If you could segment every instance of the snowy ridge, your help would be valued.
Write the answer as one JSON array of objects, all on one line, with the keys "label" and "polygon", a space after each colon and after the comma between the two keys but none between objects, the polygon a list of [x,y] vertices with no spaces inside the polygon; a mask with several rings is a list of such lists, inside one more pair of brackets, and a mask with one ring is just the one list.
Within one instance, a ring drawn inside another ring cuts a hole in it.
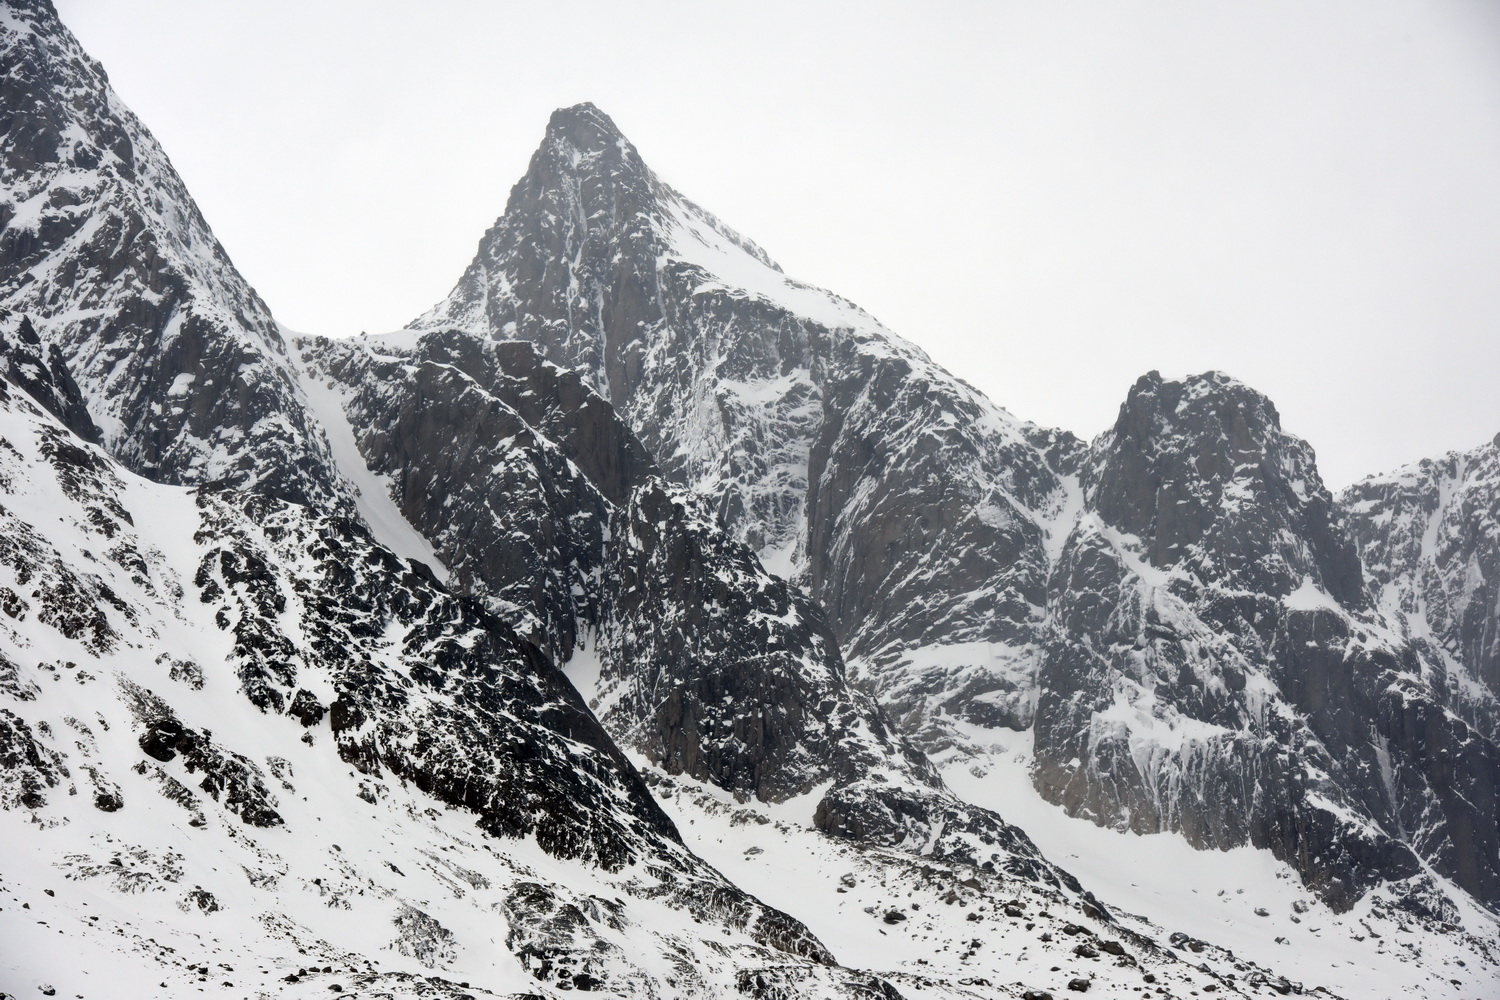
[{"label": "snowy ridge", "polygon": [[[970,728],[965,750],[938,755],[946,782],[967,799],[1000,808],[1045,847],[1053,859],[1074,871],[1115,905],[1116,914],[1127,927],[1139,920],[1175,942],[1180,953],[1217,971],[1233,973],[1235,962],[1254,962],[1276,970],[1310,989],[1319,985],[1348,996],[1400,996],[1462,997],[1485,994],[1500,977],[1500,956],[1494,949],[1493,917],[1451,886],[1445,889],[1458,902],[1461,933],[1421,933],[1396,893],[1381,890],[1367,896],[1350,912],[1336,913],[1307,891],[1296,871],[1267,852],[1247,847],[1208,852],[1193,850],[1180,836],[1120,834],[1081,818],[1069,818],[1039,794],[1032,784],[1033,751],[1030,733]],[[1212,942],[1200,951],[1181,941],[1183,936]]]},{"label": "snowy ridge", "polygon": [[17,110],[4,119],[5,156],[0,164],[0,308],[31,322],[44,341],[61,348],[112,453],[129,467],[157,478],[186,483],[226,480],[262,488],[292,499],[345,503],[321,433],[309,419],[287,363],[285,346],[266,306],[230,263],[158,143],[114,94],[101,68],[86,55],[47,3],[6,5],[0,12],[0,58],[6,67],[7,105]]}]

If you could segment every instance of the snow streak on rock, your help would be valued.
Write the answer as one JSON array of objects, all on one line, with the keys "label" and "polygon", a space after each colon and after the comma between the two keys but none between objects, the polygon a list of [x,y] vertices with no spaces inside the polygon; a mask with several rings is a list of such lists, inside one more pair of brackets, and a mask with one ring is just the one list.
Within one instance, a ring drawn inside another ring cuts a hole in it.
[{"label": "snow streak on rock", "polygon": [[1364,564],[1368,584],[1378,605],[1431,653],[1430,661],[1439,668],[1433,682],[1448,691],[1453,709],[1493,736],[1500,735],[1496,700],[1500,695],[1500,443],[1500,438],[1468,452],[1455,452],[1434,460],[1425,460],[1386,475],[1373,476],[1347,489],[1339,498]]},{"label": "snow streak on rock", "polygon": [[1448,906],[1423,873],[1427,866],[1492,905],[1500,897],[1494,858],[1496,745],[1444,710],[1444,697],[1429,684],[1420,655],[1371,605],[1362,586],[1359,560],[1305,443],[1281,430],[1276,410],[1265,397],[1219,374],[1169,382],[1152,373],[1134,386],[1114,428],[1096,441],[1082,464],[1085,508],[1068,540],[1052,584],[1052,625],[1042,671],[1036,726],[1037,788],[1072,813],[1135,832],[1180,831],[1197,847],[1224,849],[1246,843],[1269,848],[1333,906],[1343,910],[1380,881],[1414,879],[1407,897],[1413,907],[1442,914]]}]

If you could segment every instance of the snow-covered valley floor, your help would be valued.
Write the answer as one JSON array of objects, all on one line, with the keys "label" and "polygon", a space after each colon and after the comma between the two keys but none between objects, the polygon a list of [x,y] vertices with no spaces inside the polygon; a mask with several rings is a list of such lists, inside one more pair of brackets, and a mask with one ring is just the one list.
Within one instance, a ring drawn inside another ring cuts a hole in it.
[{"label": "snow-covered valley floor", "polygon": [[1268,852],[1247,847],[1225,852],[1194,850],[1177,834],[1145,836],[1105,829],[1083,819],[1074,819],[1040,797],[1029,778],[1031,734],[1001,729],[982,729],[958,723],[971,749],[936,755],[946,783],[965,799],[994,809],[1027,831],[1044,853],[1112,906],[1137,914],[1163,929],[1200,938],[1315,987],[1319,985],[1351,998],[1420,997],[1486,998],[1500,996],[1500,924],[1455,888],[1449,894],[1463,906],[1463,931],[1432,934],[1372,893],[1348,913],[1336,914],[1305,889],[1297,875]]}]

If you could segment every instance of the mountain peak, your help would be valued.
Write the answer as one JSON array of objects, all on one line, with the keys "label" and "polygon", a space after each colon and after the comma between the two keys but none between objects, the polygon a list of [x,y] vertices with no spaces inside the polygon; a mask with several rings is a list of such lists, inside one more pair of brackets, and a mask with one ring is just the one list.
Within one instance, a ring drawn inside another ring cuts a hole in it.
[{"label": "mountain peak", "polygon": [[[561,198],[594,197],[597,203],[584,210],[586,217],[607,202],[613,206],[619,198],[631,203],[631,211],[644,210],[657,199],[658,182],[610,117],[590,102],[555,109],[549,118],[544,137],[534,153],[526,175],[513,187],[505,216],[534,216],[562,210],[562,206],[550,204]],[[580,195],[578,188],[580,178],[589,178],[600,188],[592,195]]]},{"label": "mountain peak", "polygon": [[1140,377],[1132,387],[1122,407],[1116,426],[1117,432],[1129,429],[1133,419],[1138,420],[1146,413],[1154,413],[1168,420],[1191,409],[1202,407],[1229,412],[1254,413],[1265,431],[1281,431],[1279,413],[1274,404],[1265,394],[1222,371],[1212,370],[1179,378],[1165,378],[1154,370]]},{"label": "mountain peak", "polygon": [[1331,525],[1332,499],[1322,484],[1312,447],[1282,429],[1275,404],[1261,392],[1221,372],[1212,371],[1179,379],[1164,379],[1153,370],[1132,386],[1113,429],[1096,442],[1096,465],[1085,476],[1086,487],[1104,521],[1145,541],[1152,564],[1167,567],[1185,559],[1212,562],[1214,575],[1228,574],[1244,586],[1279,595],[1295,588],[1301,576],[1313,575],[1340,602],[1351,607],[1361,605],[1362,577],[1352,549]]},{"label": "mountain peak", "polygon": [[545,136],[548,142],[561,141],[584,150],[597,149],[605,145],[615,143],[623,139],[623,135],[610,117],[589,101],[554,110],[549,120]]}]

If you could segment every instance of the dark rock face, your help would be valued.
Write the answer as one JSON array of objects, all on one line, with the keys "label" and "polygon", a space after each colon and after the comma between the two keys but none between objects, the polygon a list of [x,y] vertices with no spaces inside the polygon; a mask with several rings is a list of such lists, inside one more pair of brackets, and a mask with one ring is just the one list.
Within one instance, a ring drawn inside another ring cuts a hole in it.
[{"label": "dark rock face", "polygon": [[[915,730],[926,713],[945,712],[983,724],[1025,728],[1031,721],[1035,658],[1045,603],[1050,522],[1067,503],[1066,482],[1031,439],[1043,433],[1020,423],[923,358],[884,357],[852,338],[835,338],[829,355],[822,420],[809,452],[809,485],[806,497],[809,589],[826,604],[851,660],[857,660],[880,697],[898,711],[916,713],[909,725]],[[1064,455],[1074,447],[1069,435],[1051,438]],[[932,655],[920,661],[910,651],[924,648]]]},{"label": "dark rock face", "polygon": [[1114,429],[1095,442],[1080,469],[1086,503],[1049,585],[1052,625],[1041,673],[1036,725],[1037,787],[1071,813],[1139,832],[1177,830],[1202,849],[1254,843],[1294,865],[1331,906],[1346,908],[1379,881],[1417,878],[1421,859],[1483,900],[1495,900],[1496,870],[1485,861],[1494,824],[1494,745],[1443,710],[1416,649],[1393,635],[1362,589],[1359,559],[1305,444],[1281,431],[1275,410],[1263,397],[1218,374],[1168,383],[1153,374],[1136,383]]},{"label": "dark rock face", "polygon": [[813,826],[827,834],[1001,871],[1013,877],[1083,893],[1075,879],[1047,862],[1025,834],[989,811],[961,802],[942,785],[929,761],[888,724],[874,702],[848,685],[838,647],[820,608],[800,591],[765,571],[748,546],[728,538],[699,497],[655,478],[644,481],[613,521],[606,598],[597,631],[598,693],[593,703],[618,740],[639,750],[669,774],[686,774],[744,797],[777,802],[829,785],[815,806]]},{"label": "dark rock face", "polygon": [[[846,654],[888,703],[920,720],[942,710],[995,724],[1028,726],[1047,566],[1043,540],[1067,496],[1059,472],[1079,449],[1075,441],[1016,421],[844,299],[787,279],[763,252],[655,177],[605,115],[586,105],[557,111],[525,177],[451,296],[412,324],[419,329],[460,329],[483,339],[530,340],[554,363],[577,370],[614,405],[669,478],[708,496],[733,537],[750,545],[776,573],[804,584],[823,607]],[[942,654],[914,660],[906,654],[916,645],[944,647]]]},{"label": "dark rock face", "polygon": [[841,656],[820,608],[792,586],[766,573],[747,547],[728,538],[698,498],[654,478],[642,483],[618,514],[606,576],[612,581],[599,626],[600,701],[609,706],[604,717],[621,721],[626,741],[636,744],[669,774],[686,773],[746,797],[777,802],[808,791],[828,778],[850,782],[893,766],[922,785],[937,787],[936,777],[926,759],[889,731],[872,702],[847,688]]},{"label": "dark rock face", "polygon": [[[932,845],[939,854],[1004,864],[1019,874],[1054,884],[1077,885],[1045,863],[1024,836],[988,812],[961,804],[943,789],[927,759],[889,726],[870,698],[851,689],[837,643],[821,608],[796,588],[766,572],[750,548],[732,539],[699,498],[665,482],[635,437],[579,377],[542,360],[530,345],[435,332],[402,344],[378,338],[367,343],[307,341],[298,345],[310,376],[337,384],[358,445],[374,470],[387,478],[403,510],[432,537],[460,586],[473,590],[498,612],[528,624],[531,636],[561,657],[579,655],[598,663],[595,706],[613,736],[672,774],[685,773],[744,797],[779,802],[833,781],[817,811],[820,827],[831,833],[894,846]],[[591,635],[593,650],[578,648]]]},{"label": "dark rock face", "polygon": [[542,360],[528,344],[484,344],[458,334],[432,334],[418,340],[411,350],[389,355],[355,342],[307,341],[299,345],[313,378],[327,378],[345,393],[346,414],[368,468],[387,478],[402,514],[431,541],[457,587],[480,595],[529,639],[560,660],[568,658],[576,646],[580,624],[596,620],[603,550],[612,506],[625,500],[634,481],[652,466],[649,458],[610,407],[575,376]]},{"label": "dark rock face", "polygon": [[47,802],[47,790],[61,785],[70,776],[60,754],[40,742],[26,721],[7,709],[0,709],[0,808],[11,809],[22,807],[30,809],[42,808]]},{"label": "dark rock face", "polygon": [[[15,340],[8,340],[6,331],[0,331],[0,357],[5,358],[6,377],[83,440],[97,444],[101,439],[101,432],[91,419],[79,389],[74,381],[58,348],[54,345],[45,351],[29,319],[23,316],[11,332]],[[0,324],[5,324],[9,317],[0,314]]]},{"label": "dark rock face", "polygon": [[1402,623],[1411,640],[1432,646],[1433,661],[1441,667],[1452,708],[1494,736],[1500,732],[1494,701],[1500,694],[1500,519],[1500,443],[1491,442],[1470,451],[1422,461],[1389,474],[1371,477],[1345,490],[1338,498],[1363,561],[1371,591],[1380,608]]},{"label": "dark rock face", "polygon": [[161,762],[171,762],[180,755],[187,774],[203,773],[200,788],[249,827],[282,826],[283,820],[274,807],[274,800],[265,783],[265,776],[257,765],[243,756],[218,747],[205,735],[182,724],[165,701],[138,686],[127,683],[125,689],[143,730],[137,742],[146,756]]},{"label": "dark rock face", "polygon": [[1113,429],[1095,445],[1083,481],[1089,505],[1106,525],[1150,544],[1141,554],[1155,567],[1180,566],[1239,589],[1273,597],[1288,593],[1308,578],[1343,606],[1355,609],[1365,606],[1359,558],[1336,522],[1331,498],[1319,481],[1311,449],[1302,441],[1280,432],[1279,416],[1268,398],[1217,372],[1179,382],[1164,380],[1154,371],[1135,383]]},{"label": "dark rock face", "polygon": [[[460,279],[463,306],[433,312],[423,327],[472,326],[514,331],[514,337],[545,345],[547,358],[566,368],[585,367],[604,396],[614,402],[628,398],[638,379],[646,329],[661,321],[661,305],[648,294],[654,284],[654,264],[644,266],[655,233],[639,220],[658,211],[657,200],[663,190],[607,118],[590,104],[555,112],[548,126],[549,144],[534,157],[526,175],[512,190],[510,204],[519,210],[502,218],[481,242],[480,255]],[[610,230],[619,227],[638,252],[619,258],[598,234],[600,221]],[[489,284],[502,273],[518,294],[489,299]],[[587,218],[575,212],[580,204],[587,206]],[[577,261],[572,268],[556,266],[560,261]]]},{"label": "dark rock face", "polygon": [[[102,70],[59,22],[49,2],[8,6],[11,20],[0,35],[0,147],[0,308],[27,319],[46,345],[62,351],[108,447],[128,468],[176,484],[227,480],[304,502],[343,503],[324,440],[299,401],[279,331],[262,301],[234,269],[157,143],[113,93]],[[75,412],[68,426],[83,426]]]}]

